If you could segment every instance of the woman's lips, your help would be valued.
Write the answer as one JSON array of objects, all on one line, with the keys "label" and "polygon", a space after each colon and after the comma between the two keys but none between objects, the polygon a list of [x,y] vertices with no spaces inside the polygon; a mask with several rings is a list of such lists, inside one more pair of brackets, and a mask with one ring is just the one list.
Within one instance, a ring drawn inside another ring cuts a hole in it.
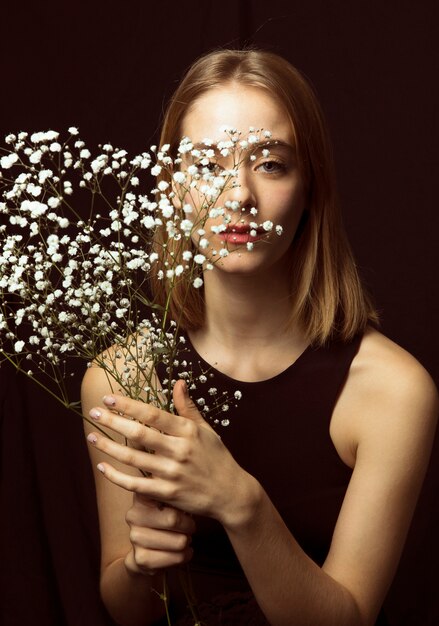
[{"label": "woman's lips", "polygon": [[239,245],[257,241],[267,234],[263,229],[253,229],[247,225],[233,225],[235,226],[230,226],[224,231],[219,234],[219,237],[225,242]]}]

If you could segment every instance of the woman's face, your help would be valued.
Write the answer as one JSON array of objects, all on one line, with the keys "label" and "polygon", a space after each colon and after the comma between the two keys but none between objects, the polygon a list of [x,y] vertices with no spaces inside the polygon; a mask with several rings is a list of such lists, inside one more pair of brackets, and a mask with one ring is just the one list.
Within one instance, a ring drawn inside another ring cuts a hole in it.
[{"label": "woman's face", "polygon": [[[204,227],[210,247],[202,252],[216,263],[216,267],[229,272],[250,273],[279,264],[286,259],[304,209],[305,191],[297,163],[293,129],[283,106],[264,89],[236,84],[231,84],[210,90],[194,102],[183,122],[182,134],[190,138],[193,144],[202,143],[206,137],[215,142],[227,140],[227,135],[219,129],[225,126],[238,129],[244,138],[250,133],[250,128],[263,129],[259,134],[261,140],[256,150],[246,150],[238,155],[243,164],[238,168],[234,188],[229,188],[217,199],[216,206],[224,206],[227,201],[236,201],[240,204],[237,210],[225,208],[230,221],[225,232],[215,233],[210,228],[223,223],[224,217],[209,218]],[[209,169],[232,169],[233,157],[223,157],[218,153],[210,159]],[[256,231],[248,225],[255,222],[260,225],[268,221],[282,228],[282,235],[277,235],[275,228],[268,233],[261,227]],[[223,248],[227,248],[231,253],[223,259],[218,253]],[[195,191],[192,195],[192,207],[197,211],[197,195]],[[264,138],[263,131],[271,131],[270,139]],[[250,158],[253,153],[256,159]]]}]

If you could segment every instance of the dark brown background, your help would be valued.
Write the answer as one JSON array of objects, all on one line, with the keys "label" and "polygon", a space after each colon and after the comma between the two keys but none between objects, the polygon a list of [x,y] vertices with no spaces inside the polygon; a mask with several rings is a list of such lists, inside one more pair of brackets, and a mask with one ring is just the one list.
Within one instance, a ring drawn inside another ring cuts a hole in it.
[{"label": "dark brown background", "polygon": [[[183,71],[199,55],[212,48],[256,44],[282,54],[308,76],[316,88],[327,115],[334,142],[345,221],[360,268],[381,312],[383,332],[414,354],[439,381],[437,318],[439,313],[438,266],[438,131],[438,4],[436,0],[406,1],[369,0],[211,1],[152,3],[140,0],[114,3],[94,2],[6,3],[2,5],[0,131],[63,129],[76,124],[89,146],[108,141],[135,152],[146,148],[155,140],[162,109]],[[3,369],[0,376],[3,401],[2,442],[2,544],[7,558],[2,559],[2,616],[7,626],[31,623],[53,625],[104,624],[106,619],[96,599],[95,571],[98,548],[89,470],[79,421],[55,406],[24,380]],[[391,602],[395,624],[438,624],[439,619],[425,609],[434,586],[428,585],[437,560],[429,535],[425,516],[418,519]]]}]

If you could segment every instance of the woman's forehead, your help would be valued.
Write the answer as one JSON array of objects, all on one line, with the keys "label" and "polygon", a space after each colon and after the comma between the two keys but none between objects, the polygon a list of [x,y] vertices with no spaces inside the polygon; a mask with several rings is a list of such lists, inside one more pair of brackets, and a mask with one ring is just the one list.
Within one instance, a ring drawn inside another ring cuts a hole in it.
[{"label": "woman's forehead", "polygon": [[236,128],[244,136],[250,132],[250,128],[269,131],[277,138],[289,143],[294,142],[294,135],[290,120],[282,104],[266,90],[257,87],[234,84],[211,89],[198,98],[193,104],[183,119],[182,134],[195,142],[202,141],[207,138],[215,142],[227,139],[223,127]]}]

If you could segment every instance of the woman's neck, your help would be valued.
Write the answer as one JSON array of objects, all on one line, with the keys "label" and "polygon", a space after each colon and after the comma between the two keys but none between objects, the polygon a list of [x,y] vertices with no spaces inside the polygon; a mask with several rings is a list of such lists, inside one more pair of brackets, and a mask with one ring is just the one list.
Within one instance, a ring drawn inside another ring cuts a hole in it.
[{"label": "woman's neck", "polygon": [[271,377],[292,363],[303,351],[308,343],[305,335],[297,324],[291,324],[291,301],[290,290],[286,275],[271,272],[265,276],[221,272],[214,269],[206,273],[204,277],[206,312],[206,321],[202,328],[189,334],[195,348],[204,359],[228,375],[239,380],[260,380]]},{"label": "woman's neck", "polygon": [[298,325],[291,324],[291,276],[285,272],[269,271],[253,275],[226,272],[214,269],[204,273],[205,302],[206,312],[205,324],[201,332],[220,338],[223,344],[233,346],[238,341],[251,345],[264,345],[283,335],[304,335],[299,330]]}]

